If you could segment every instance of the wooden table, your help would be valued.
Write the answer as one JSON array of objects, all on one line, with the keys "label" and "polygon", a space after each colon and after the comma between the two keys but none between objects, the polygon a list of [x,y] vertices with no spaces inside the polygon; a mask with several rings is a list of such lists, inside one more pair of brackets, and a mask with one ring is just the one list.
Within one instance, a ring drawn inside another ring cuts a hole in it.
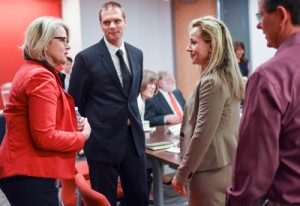
[{"label": "wooden table", "polygon": [[[153,150],[146,149],[147,157],[151,159],[152,160],[153,178],[154,206],[163,206],[163,184],[162,186],[163,165],[166,164],[175,169],[179,166],[181,159],[180,154],[179,154],[168,152],[164,150],[153,151]],[[170,141],[171,134],[168,133],[168,126],[157,126],[155,131],[153,132],[147,132],[145,133],[146,137],[146,143],[150,143],[164,141]]]}]

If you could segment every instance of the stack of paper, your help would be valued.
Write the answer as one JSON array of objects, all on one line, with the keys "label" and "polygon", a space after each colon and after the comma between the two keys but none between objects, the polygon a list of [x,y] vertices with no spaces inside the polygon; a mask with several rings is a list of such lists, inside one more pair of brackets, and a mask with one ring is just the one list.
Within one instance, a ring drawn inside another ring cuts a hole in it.
[{"label": "stack of paper", "polygon": [[179,135],[180,134],[181,124],[177,124],[169,127],[168,128],[169,133],[176,135]]},{"label": "stack of paper", "polygon": [[169,148],[166,150],[167,152],[176,153],[180,153],[180,148],[178,147],[173,147]]},{"label": "stack of paper", "polygon": [[162,142],[147,143],[146,146],[148,149],[154,150],[158,150],[167,149],[174,146],[171,142],[165,141],[160,141]]}]

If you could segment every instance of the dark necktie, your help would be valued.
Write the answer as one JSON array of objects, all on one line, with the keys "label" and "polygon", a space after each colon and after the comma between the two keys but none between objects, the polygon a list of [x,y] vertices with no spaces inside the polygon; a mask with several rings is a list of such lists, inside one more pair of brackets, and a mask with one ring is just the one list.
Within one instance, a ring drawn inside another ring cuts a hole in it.
[{"label": "dark necktie", "polygon": [[127,66],[124,60],[123,55],[123,51],[121,49],[117,49],[119,50],[116,52],[117,57],[118,56],[120,63],[120,67],[122,75],[123,83],[123,88],[126,94],[130,93],[129,92],[130,85],[131,79],[131,75]]}]

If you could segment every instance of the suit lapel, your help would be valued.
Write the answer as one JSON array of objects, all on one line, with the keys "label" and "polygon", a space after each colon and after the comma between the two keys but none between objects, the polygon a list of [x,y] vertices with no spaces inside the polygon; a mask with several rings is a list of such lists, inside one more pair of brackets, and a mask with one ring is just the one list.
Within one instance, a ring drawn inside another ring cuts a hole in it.
[{"label": "suit lapel", "polygon": [[133,51],[126,45],[126,42],[125,44],[125,48],[127,52],[127,54],[129,61],[131,72],[132,78],[131,77],[131,82],[128,96],[130,96],[132,93],[132,89],[135,82],[137,78],[136,74],[137,74],[138,67],[137,65],[137,61],[135,60],[135,56]]},{"label": "suit lapel", "polygon": [[158,92],[158,94],[156,94],[161,96],[158,98],[157,98],[161,103],[161,105],[165,108],[162,110],[167,111],[167,113],[173,113],[173,111],[171,107],[169,105],[167,101],[161,92]]},{"label": "suit lapel", "polygon": [[126,94],[125,94],[122,86],[120,81],[116,70],[109,52],[107,47],[104,41],[104,39],[102,39],[99,44],[100,44],[100,57],[105,69],[109,75],[110,75],[113,81],[119,89],[120,89],[124,96],[125,95],[126,97]]}]

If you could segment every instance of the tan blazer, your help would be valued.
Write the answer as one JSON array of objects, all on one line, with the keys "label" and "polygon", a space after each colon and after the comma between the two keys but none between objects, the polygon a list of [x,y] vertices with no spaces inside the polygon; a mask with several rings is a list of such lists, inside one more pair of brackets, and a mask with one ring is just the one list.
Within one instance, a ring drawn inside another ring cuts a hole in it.
[{"label": "tan blazer", "polygon": [[187,184],[195,172],[200,171],[205,171],[223,167],[231,163],[237,146],[237,138],[240,116],[240,102],[232,99],[230,93],[228,85],[215,78],[211,74],[201,78],[194,92],[186,102],[180,135],[180,144],[183,158],[175,176],[179,182],[183,184]]}]

